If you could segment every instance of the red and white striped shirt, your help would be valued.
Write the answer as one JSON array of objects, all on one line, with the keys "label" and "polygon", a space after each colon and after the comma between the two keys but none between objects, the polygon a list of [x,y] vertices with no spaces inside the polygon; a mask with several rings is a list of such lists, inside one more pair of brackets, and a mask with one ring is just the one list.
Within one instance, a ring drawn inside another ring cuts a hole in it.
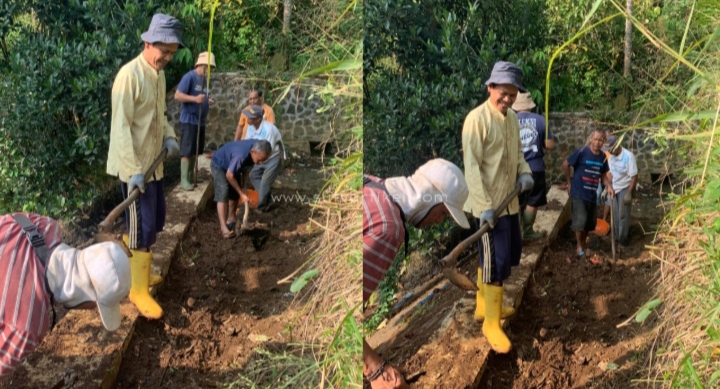
[{"label": "red and white striped shirt", "polygon": [[[6,380],[20,363],[39,345],[49,328],[50,296],[45,290],[44,269],[33,248],[20,227],[10,215],[2,215],[0,219],[0,290],[0,381]],[[61,243],[61,231],[57,222],[50,218],[28,213],[27,217],[38,227],[38,231],[45,237],[46,245],[50,250]]]},{"label": "red and white striped shirt", "polygon": [[[399,209],[382,189],[366,187],[363,190],[363,302],[367,301],[394,260],[400,247],[404,243],[405,230]],[[382,182],[379,178],[371,176],[367,176],[372,182]]]}]

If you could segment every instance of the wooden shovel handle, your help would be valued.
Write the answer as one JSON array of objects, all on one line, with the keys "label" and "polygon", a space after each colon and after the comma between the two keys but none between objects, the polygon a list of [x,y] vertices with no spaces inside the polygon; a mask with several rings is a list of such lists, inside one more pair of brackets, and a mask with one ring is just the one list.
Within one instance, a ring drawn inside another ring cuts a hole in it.
[{"label": "wooden shovel handle", "polygon": [[[491,228],[487,223],[484,223],[478,231],[458,244],[442,261],[446,263],[450,262],[455,263],[459,255],[476,242]],[[508,205],[521,191],[521,186],[516,184],[514,191],[505,199],[503,201],[495,211],[494,222],[497,222],[499,215]]]},{"label": "wooden shovel handle", "polygon": [[[104,232],[110,232],[112,226],[119,215],[123,212],[139,197],[140,193],[139,189],[137,187],[131,191],[126,199],[112,210],[104,220],[99,225],[99,231]],[[158,167],[160,163],[162,163],[167,156],[168,150],[164,148],[145,174],[144,177],[144,183],[147,183]]]}]

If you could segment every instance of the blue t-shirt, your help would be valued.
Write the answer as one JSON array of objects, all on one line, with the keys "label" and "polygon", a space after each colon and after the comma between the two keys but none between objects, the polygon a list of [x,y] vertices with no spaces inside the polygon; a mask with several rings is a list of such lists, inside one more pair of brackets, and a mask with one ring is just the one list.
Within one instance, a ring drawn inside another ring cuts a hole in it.
[{"label": "blue t-shirt", "polygon": [[[205,101],[202,105],[202,120],[201,125],[205,125],[205,120],[209,111],[209,101],[207,97],[207,88],[203,81],[203,77],[198,74],[195,70],[191,70],[183,76],[177,88],[177,90],[188,95],[195,96],[202,94],[206,95]],[[180,123],[184,123],[198,125],[198,119],[200,111],[200,105],[196,103],[181,103],[181,108]]]},{"label": "blue t-shirt", "polygon": [[588,145],[576,150],[567,160],[570,166],[574,167],[573,178],[571,185],[571,195],[572,197],[595,203],[597,200],[597,190],[601,174],[609,172],[609,167],[605,153],[601,152],[597,155],[593,154]]},{"label": "blue t-shirt", "polygon": [[[522,144],[522,150],[525,159],[533,172],[543,172],[547,169],[543,159],[545,148],[545,119],[543,116],[529,112],[517,112],[520,130],[520,137]],[[552,132],[548,129],[548,139],[552,141]]]},{"label": "blue t-shirt", "polygon": [[249,140],[243,140],[231,142],[224,145],[213,154],[212,161],[212,165],[224,171],[231,170],[236,176],[241,170],[254,166],[254,163],[251,157],[250,151],[257,140],[253,139]]}]

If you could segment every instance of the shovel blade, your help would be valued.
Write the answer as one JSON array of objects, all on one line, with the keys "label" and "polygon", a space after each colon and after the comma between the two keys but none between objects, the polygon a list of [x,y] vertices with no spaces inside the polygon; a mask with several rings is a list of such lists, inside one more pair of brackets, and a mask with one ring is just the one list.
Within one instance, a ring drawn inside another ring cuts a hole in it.
[{"label": "shovel blade", "polygon": [[444,268],[443,273],[448,280],[453,284],[459,288],[463,290],[472,291],[477,291],[478,289],[475,283],[470,280],[467,276],[461,273],[455,268]]}]

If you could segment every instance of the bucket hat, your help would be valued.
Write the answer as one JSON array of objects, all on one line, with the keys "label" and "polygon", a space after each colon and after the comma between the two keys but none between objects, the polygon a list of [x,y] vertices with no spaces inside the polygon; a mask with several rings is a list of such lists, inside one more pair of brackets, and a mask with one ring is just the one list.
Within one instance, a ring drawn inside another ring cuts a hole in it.
[{"label": "bucket hat", "polygon": [[494,66],[489,79],[485,83],[485,85],[498,84],[508,84],[513,85],[518,88],[521,93],[526,93],[527,91],[522,82],[523,80],[523,72],[518,66],[513,63],[504,61],[498,61]]},{"label": "bucket hat", "polygon": [[171,16],[164,14],[155,14],[149,26],[148,30],[141,34],[141,37],[144,42],[153,43],[177,44],[182,48],[186,47],[182,42],[182,34],[184,26],[179,20]]}]

